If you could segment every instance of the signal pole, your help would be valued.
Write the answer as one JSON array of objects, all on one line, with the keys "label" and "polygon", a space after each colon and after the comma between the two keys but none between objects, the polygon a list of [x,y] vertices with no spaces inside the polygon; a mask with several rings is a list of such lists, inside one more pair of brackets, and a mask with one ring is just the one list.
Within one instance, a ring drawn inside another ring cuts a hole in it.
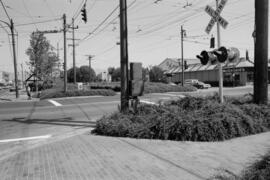
[{"label": "signal pole", "polygon": [[255,2],[255,31],[256,29],[255,36],[255,51],[254,72],[254,102],[258,104],[267,104],[268,100],[268,13],[268,9],[269,1],[267,0],[258,0],[256,1]]},{"label": "signal pole", "polygon": [[129,106],[129,97],[128,78],[128,40],[127,38],[128,34],[127,23],[127,5],[126,0],[119,0],[120,2],[120,55],[121,61],[120,59],[121,65],[121,110],[122,112],[128,110]]},{"label": "signal pole", "polygon": [[[218,62],[219,70],[219,91],[220,103],[223,103],[224,102],[223,93],[223,76],[222,63]],[[218,22],[216,23],[217,25],[217,45],[219,49],[221,46],[220,30],[220,26]],[[216,8],[218,9],[219,0],[216,0]]]},{"label": "signal pole", "polygon": [[[183,50],[183,41],[184,33],[183,26],[181,26],[181,62],[182,66],[181,64],[182,70],[182,78],[181,83],[183,87],[184,85],[184,65]],[[180,66],[180,63],[179,64]]]},{"label": "signal pole", "polygon": [[67,66],[66,51],[66,16],[64,13],[63,18],[63,28],[64,44],[64,92],[68,91],[67,90],[67,72],[66,68],[67,70]]}]

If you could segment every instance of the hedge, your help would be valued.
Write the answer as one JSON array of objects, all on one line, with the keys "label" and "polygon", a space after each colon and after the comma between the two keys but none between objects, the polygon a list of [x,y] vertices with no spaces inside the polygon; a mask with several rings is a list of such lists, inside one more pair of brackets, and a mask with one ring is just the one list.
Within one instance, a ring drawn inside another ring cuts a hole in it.
[{"label": "hedge", "polygon": [[102,90],[82,90],[84,91],[74,90],[65,92],[61,90],[55,90],[43,91],[41,94],[40,99],[46,99],[57,98],[66,97],[83,96],[93,96],[97,95],[104,96],[114,96],[116,93],[114,91],[110,90],[106,90],[100,89]]},{"label": "hedge", "polygon": [[226,99],[226,103],[222,104],[218,103],[216,95],[209,97],[185,97],[185,98],[170,102],[165,105],[153,106],[155,105],[140,105],[137,112],[130,111],[124,113],[116,112],[109,116],[105,116],[98,120],[96,128],[91,132],[100,135],[137,138],[158,139],[164,139],[180,141],[220,141],[233,138],[269,131],[270,127],[270,105],[266,106],[253,104],[248,101],[248,98],[239,98],[245,100],[240,100]]}]

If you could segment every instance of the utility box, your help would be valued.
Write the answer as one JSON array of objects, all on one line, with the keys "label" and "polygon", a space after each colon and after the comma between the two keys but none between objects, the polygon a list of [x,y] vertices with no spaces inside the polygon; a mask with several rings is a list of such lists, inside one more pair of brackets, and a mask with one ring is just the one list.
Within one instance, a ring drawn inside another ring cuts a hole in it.
[{"label": "utility box", "polygon": [[77,83],[77,86],[78,90],[83,90],[83,83]]},{"label": "utility box", "polygon": [[144,83],[142,73],[142,63],[130,63],[130,74],[129,89],[130,93],[129,93],[131,97],[133,97],[142,96],[143,94],[144,87]]}]

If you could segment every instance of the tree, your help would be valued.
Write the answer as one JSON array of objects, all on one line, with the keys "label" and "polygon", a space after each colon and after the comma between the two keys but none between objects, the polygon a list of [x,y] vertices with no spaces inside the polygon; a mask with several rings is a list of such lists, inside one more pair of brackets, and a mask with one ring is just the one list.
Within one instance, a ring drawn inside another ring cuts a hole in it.
[{"label": "tree", "polygon": [[150,81],[153,82],[164,82],[164,83],[166,82],[166,78],[163,71],[160,67],[156,66],[153,66],[150,70],[149,74],[150,78]]},{"label": "tree", "polygon": [[[67,81],[70,82],[74,82],[74,77],[73,73],[74,75],[74,71],[73,67],[71,68],[67,71]],[[80,68],[76,67],[76,81],[81,82],[82,82],[81,79],[81,75],[82,77],[80,70]]]},{"label": "tree", "polygon": [[121,77],[121,72],[120,67],[117,68],[116,67],[111,75],[112,77],[112,81],[120,81]]},{"label": "tree", "polygon": [[[80,68],[76,67],[76,77],[77,82],[89,82],[89,76],[91,81],[96,81],[96,79],[97,79],[95,71],[91,68],[90,77],[89,74],[89,66],[81,66]],[[67,72],[67,76],[68,82],[73,82],[73,77],[74,79],[73,72],[73,68],[70,68]]]},{"label": "tree", "polygon": [[30,37],[30,46],[26,51],[26,53],[29,57],[29,63],[32,68],[32,73],[33,73],[38,77],[44,81],[50,79],[51,76],[54,68],[59,60],[55,52],[53,52],[53,48],[50,44],[48,40],[46,38],[43,33],[41,33],[33,32]]}]

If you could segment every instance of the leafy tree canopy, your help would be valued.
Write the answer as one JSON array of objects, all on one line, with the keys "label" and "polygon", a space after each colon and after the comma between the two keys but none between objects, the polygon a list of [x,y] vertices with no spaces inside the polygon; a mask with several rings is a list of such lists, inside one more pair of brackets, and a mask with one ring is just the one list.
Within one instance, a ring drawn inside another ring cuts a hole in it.
[{"label": "leafy tree canopy", "polygon": [[33,32],[30,36],[30,45],[26,51],[26,53],[29,57],[29,63],[32,69],[32,73],[36,74],[41,79],[45,80],[49,79],[52,74],[54,68],[59,60],[56,54],[53,50],[53,48],[49,42],[46,38],[43,33],[41,33]]}]

